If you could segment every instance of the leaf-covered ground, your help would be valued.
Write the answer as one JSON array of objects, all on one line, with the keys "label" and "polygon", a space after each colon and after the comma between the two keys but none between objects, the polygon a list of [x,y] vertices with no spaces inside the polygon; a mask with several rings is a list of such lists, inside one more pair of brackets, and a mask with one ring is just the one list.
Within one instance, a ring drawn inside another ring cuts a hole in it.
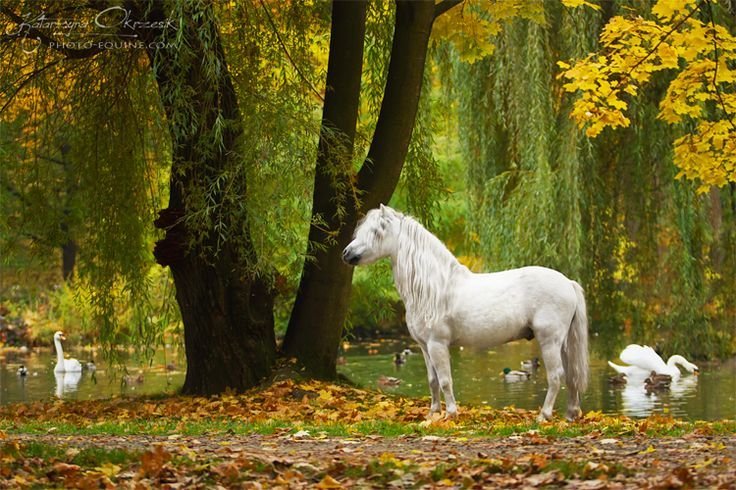
[{"label": "leaf-covered ground", "polygon": [[636,420],[591,412],[575,424],[559,420],[537,425],[533,412],[509,408],[463,407],[459,419],[425,421],[428,400],[408,399],[326,383],[284,381],[251,393],[207,398],[184,397],[80,402],[41,402],[0,407],[0,487],[135,488],[160,487],[174,488],[249,487],[317,488],[366,487],[472,487],[661,488],[736,488],[736,421],[689,422],[663,417]]}]

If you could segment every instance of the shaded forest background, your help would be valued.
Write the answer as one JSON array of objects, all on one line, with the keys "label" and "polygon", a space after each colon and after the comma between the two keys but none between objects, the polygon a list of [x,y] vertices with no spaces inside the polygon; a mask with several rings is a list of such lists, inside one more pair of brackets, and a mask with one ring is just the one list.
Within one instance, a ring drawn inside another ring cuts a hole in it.
[{"label": "shaded forest background", "polygon": [[[219,306],[182,316],[177,304],[198,303],[200,282],[234,315],[255,317],[240,353],[273,343],[269,336],[287,336],[285,350],[307,364],[322,355],[333,358],[312,364],[317,375],[337,355],[290,346],[287,328],[296,323],[294,306],[303,272],[341,246],[364,206],[393,189],[375,190],[362,175],[372,173],[379,184],[391,179],[377,170],[391,167],[399,182],[389,204],[416,216],[474,271],[489,271],[534,264],[556,268],[585,286],[596,347],[609,354],[631,340],[700,359],[724,358],[736,352],[736,190],[733,183],[699,192],[699,183],[680,178],[673,162],[673,142],[689,129],[687,124],[672,125],[658,118],[659,104],[675,73],[661,71],[629,104],[630,125],[589,139],[569,116],[576,95],[564,92],[558,61],[577,59],[597,50],[601,28],[616,14],[651,16],[652,2],[611,0],[594,9],[547,1],[526,10],[513,1],[494,1],[491,13],[472,15],[473,4],[444,1],[447,11],[426,13],[434,24],[417,90],[418,104],[401,163],[387,164],[379,146],[400,147],[379,134],[391,78],[411,80],[390,62],[417,40],[412,30],[422,17],[421,3],[360,2],[364,12],[342,12],[342,20],[364,25],[364,32],[343,32],[344,40],[363,45],[362,57],[352,63],[360,81],[353,132],[325,124],[329,96],[325,89],[335,13],[330,2],[128,2],[116,3],[150,20],[176,19],[178,30],[149,30],[148,48],[59,51],[34,34],[19,39],[12,27],[22,12],[65,11],[84,19],[81,2],[3,2],[0,19],[7,26],[0,48],[0,209],[0,301],[9,316],[22,316],[41,340],[57,329],[75,332],[104,347],[112,359],[128,346],[150,351],[174,337],[208,347],[208,335],[221,335],[206,320],[218,316]],[[387,263],[355,271],[351,290],[339,290],[349,304],[347,317],[327,346],[357,332],[402,332],[400,303]],[[714,2],[719,21],[735,34],[733,4]],[[331,189],[324,213],[312,208],[315,185]],[[235,324],[222,321],[221,342],[233,335]],[[250,381],[266,374],[267,368],[242,375]],[[68,32],[89,36],[94,30],[73,27]],[[218,390],[200,386],[188,378],[192,391]],[[402,28],[408,33],[403,47],[396,44]],[[211,369],[212,357],[196,369]]]}]

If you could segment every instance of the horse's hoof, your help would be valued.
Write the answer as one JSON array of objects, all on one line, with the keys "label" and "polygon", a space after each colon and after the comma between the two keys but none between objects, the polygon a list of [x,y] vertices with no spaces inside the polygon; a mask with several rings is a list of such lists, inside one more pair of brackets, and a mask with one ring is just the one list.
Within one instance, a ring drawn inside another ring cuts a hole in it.
[{"label": "horse's hoof", "polygon": [[568,411],[566,414],[566,420],[570,422],[572,422],[582,417],[582,410],[578,408],[579,409],[577,409],[573,411]]},{"label": "horse's hoof", "polygon": [[443,418],[445,419],[443,420],[449,420],[456,419],[458,416],[458,412],[456,411],[452,411],[454,412],[446,412]]},{"label": "horse's hoof", "polygon": [[547,416],[542,412],[540,412],[536,419],[538,423],[546,422],[552,418],[552,415]]},{"label": "horse's hoof", "polygon": [[427,416],[425,420],[429,422],[433,422],[440,419],[442,415],[440,411],[430,411]]}]

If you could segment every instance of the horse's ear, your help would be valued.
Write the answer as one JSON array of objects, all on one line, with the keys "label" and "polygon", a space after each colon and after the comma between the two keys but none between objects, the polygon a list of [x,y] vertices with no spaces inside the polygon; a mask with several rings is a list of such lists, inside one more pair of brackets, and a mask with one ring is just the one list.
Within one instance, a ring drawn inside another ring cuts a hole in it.
[{"label": "horse's ear", "polygon": [[385,216],[387,213],[387,209],[385,205],[381,203],[379,207],[380,211],[382,216]]}]

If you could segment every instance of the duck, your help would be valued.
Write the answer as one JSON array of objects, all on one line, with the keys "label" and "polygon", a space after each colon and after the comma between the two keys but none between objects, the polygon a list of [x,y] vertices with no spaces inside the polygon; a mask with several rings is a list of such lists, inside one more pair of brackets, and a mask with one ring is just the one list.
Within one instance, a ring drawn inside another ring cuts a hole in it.
[{"label": "duck", "polygon": [[657,374],[665,374],[670,376],[674,379],[681,377],[681,372],[678,365],[683,367],[688,373],[697,374],[699,370],[697,366],[680,355],[673,355],[668,359],[667,364],[650,346],[643,346],[636,344],[629,344],[621,353],[619,358],[629,366],[622,366],[609,361],[609,366],[619,373],[625,374],[629,377],[634,377],[643,378],[649,375],[653,371]]},{"label": "duck", "polygon": [[523,370],[528,370],[535,371],[539,366],[540,365],[538,356],[528,360],[524,360],[520,363]]},{"label": "duck", "polygon": [[658,374],[654,371],[651,371],[650,376],[644,381],[647,383],[666,383],[668,384],[672,382],[672,376],[665,374]]},{"label": "duck", "polygon": [[144,376],[142,372],[138,372],[140,373],[136,376],[132,375],[124,375],[122,378],[122,382],[127,385],[140,384],[142,384],[144,380]]},{"label": "duck", "polygon": [[409,348],[405,348],[401,353],[402,354],[406,357],[407,357],[412,354],[413,354],[413,350],[412,352]]},{"label": "duck", "polygon": [[406,356],[405,356],[402,351],[401,353],[395,353],[393,361],[394,363],[398,368],[406,363]]},{"label": "duck", "polygon": [[89,360],[91,361],[86,362],[85,366],[87,370],[91,373],[93,373],[97,370],[96,365],[93,360]]},{"label": "duck", "polygon": [[609,378],[609,383],[615,386],[623,386],[627,384],[627,379],[625,374],[623,373],[618,373],[618,374]]},{"label": "duck", "polygon": [[54,335],[54,341],[57,357],[57,363],[54,369],[54,373],[81,372],[82,370],[82,364],[76,359],[65,359],[62,346],[61,341],[66,339],[62,331],[57,331]]},{"label": "duck", "polygon": [[503,377],[506,382],[511,382],[524,381],[530,379],[531,373],[526,371],[516,370],[512,370],[507,367],[503,369]]},{"label": "duck", "polygon": [[664,391],[669,390],[670,386],[672,382],[672,376],[663,374],[658,374],[654,371],[652,371],[649,377],[645,379],[645,383],[644,386],[647,393],[650,393],[658,391]]},{"label": "duck", "polygon": [[379,386],[388,387],[396,387],[400,385],[402,381],[401,379],[389,376],[380,375],[377,382]]},{"label": "duck", "polygon": [[17,373],[17,375],[23,377],[27,376],[28,374],[28,369],[24,366],[26,365],[22,365],[18,368]]}]

